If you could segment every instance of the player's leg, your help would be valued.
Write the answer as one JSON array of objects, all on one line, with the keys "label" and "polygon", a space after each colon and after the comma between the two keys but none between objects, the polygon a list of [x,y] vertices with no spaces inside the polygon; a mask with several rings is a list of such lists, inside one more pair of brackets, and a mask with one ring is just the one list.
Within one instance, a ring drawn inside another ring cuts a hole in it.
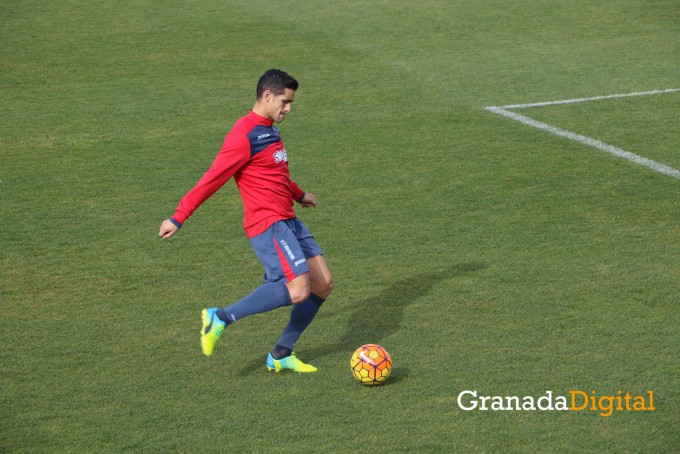
[{"label": "player's leg", "polygon": [[214,344],[220,337],[225,327],[239,319],[252,315],[272,310],[284,306],[292,304],[291,298],[287,286],[282,283],[266,283],[257,288],[249,295],[224,309],[214,308],[203,309],[202,316],[203,325],[201,333],[201,343],[204,354],[210,356],[214,348]]},{"label": "player's leg", "polygon": [[333,282],[331,273],[323,255],[319,255],[307,259],[307,264],[310,270],[310,277],[311,293],[319,297],[324,300],[328,298],[333,288]]},{"label": "player's leg", "polygon": [[[317,371],[316,367],[305,363],[298,359],[292,349],[294,341],[290,348],[282,346],[278,344],[268,355],[266,363],[268,370],[278,372],[285,370],[308,373]],[[293,306],[291,310],[291,320],[289,327],[295,318],[299,319],[301,314],[309,312],[309,301],[316,296],[310,294],[311,284],[310,279],[311,273],[307,272],[286,283],[287,288],[288,288],[293,302]],[[318,310],[318,306],[314,304],[315,308],[314,315]],[[305,323],[305,328],[311,321],[312,316],[309,321]]]},{"label": "player's leg", "polygon": [[265,270],[265,283],[243,299],[223,309],[213,308],[204,309],[202,314],[203,320],[203,327],[201,333],[201,341],[204,354],[211,355],[215,344],[228,324],[245,317],[275,309],[279,307],[301,302],[308,298],[311,287],[308,267],[294,235],[284,221],[280,221],[271,226],[267,231],[249,240]]},{"label": "player's leg", "polygon": [[293,306],[289,322],[275,347],[270,354],[276,360],[290,355],[297,341],[305,329],[309,326],[333,288],[332,276],[320,248],[304,225],[296,219],[298,224],[295,230],[299,237],[299,241],[305,253],[307,265],[310,271],[309,277],[311,292],[305,301]]},{"label": "player's leg", "polygon": [[332,289],[332,283],[331,276],[323,256],[318,256],[306,260],[310,269],[310,278],[312,291],[306,300],[293,306],[288,324],[284,330],[275,347],[271,353],[274,359],[279,359],[291,354],[297,341],[301,335],[313,320]]}]

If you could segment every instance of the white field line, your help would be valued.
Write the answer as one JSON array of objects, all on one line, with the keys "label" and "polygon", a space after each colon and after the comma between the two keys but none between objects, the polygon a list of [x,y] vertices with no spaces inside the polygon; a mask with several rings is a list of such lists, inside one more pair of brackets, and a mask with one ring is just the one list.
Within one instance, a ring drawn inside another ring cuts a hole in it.
[{"label": "white field line", "polygon": [[670,89],[668,90],[661,90],[614,95],[558,101],[545,102],[528,104],[518,104],[499,107],[495,106],[486,107],[485,109],[496,114],[501,115],[529,126],[546,131],[558,136],[566,138],[587,145],[646,167],[658,172],[680,180],[680,171],[670,167],[589,137],[574,133],[530,118],[505,109],[512,109],[564,104],[634,96],[639,96],[666,93],[676,92],[680,91],[680,89]]},{"label": "white field line", "polygon": [[618,94],[585,98],[580,98],[563,100],[542,102],[523,104],[516,104],[503,106],[499,106],[504,109],[512,109],[536,107],[576,103],[620,98],[637,96],[641,96],[679,92],[680,89],[666,89],[664,90],[659,90],[622,94]]}]

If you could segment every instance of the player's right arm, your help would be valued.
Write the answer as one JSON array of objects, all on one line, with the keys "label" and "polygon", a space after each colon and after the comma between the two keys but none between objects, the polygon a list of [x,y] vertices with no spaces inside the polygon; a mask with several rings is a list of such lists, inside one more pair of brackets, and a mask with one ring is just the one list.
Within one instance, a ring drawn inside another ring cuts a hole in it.
[{"label": "player's right arm", "polygon": [[181,200],[174,215],[162,223],[159,232],[161,238],[169,238],[175,234],[186,220],[192,215],[195,210],[221,187],[250,160],[250,145],[246,136],[242,135],[230,134],[226,138],[222,148],[211,166],[199,181]]},{"label": "player's right arm", "polygon": [[179,227],[172,223],[171,219],[166,219],[161,224],[159,232],[159,236],[163,239],[169,238],[175,234],[179,229]]}]

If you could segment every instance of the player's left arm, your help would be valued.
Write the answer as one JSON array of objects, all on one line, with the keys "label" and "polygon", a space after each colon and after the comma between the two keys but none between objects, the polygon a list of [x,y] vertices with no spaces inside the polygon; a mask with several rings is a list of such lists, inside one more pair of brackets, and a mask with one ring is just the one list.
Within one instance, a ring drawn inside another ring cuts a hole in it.
[{"label": "player's left arm", "polygon": [[310,193],[307,193],[300,188],[294,181],[290,180],[290,185],[293,198],[297,202],[303,207],[316,207],[317,205],[314,195]]},{"label": "player's left arm", "polygon": [[316,208],[317,207],[317,203],[313,194],[306,192],[301,198],[297,199],[297,202],[303,207],[312,207]]}]

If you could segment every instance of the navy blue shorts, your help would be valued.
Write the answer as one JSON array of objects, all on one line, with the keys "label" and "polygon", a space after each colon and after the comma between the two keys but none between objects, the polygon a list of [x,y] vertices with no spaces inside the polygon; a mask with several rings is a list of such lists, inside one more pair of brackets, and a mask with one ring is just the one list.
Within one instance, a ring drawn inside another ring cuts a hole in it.
[{"label": "navy blue shorts", "polygon": [[306,259],[324,254],[306,226],[297,217],[292,219],[277,221],[264,232],[250,239],[249,241],[265,270],[264,282],[290,282],[295,278],[309,271]]}]

